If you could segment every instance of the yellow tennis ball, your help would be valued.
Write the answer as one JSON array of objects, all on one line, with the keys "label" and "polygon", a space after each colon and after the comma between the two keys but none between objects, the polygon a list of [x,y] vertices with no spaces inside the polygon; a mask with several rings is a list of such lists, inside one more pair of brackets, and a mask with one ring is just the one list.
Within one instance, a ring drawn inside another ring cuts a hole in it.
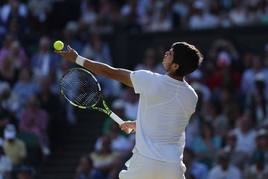
[{"label": "yellow tennis ball", "polygon": [[58,40],[56,41],[55,41],[53,45],[55,50],[59,50],[58,51],[63,49],[64,47],[64,43],[62,41]]}]

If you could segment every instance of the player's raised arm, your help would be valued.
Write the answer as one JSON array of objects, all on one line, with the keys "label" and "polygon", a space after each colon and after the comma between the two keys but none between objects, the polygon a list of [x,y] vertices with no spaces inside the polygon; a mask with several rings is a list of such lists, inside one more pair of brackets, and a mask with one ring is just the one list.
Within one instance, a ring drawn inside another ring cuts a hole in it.
[{"label": "player's raised arm", "polygon": [[69,46],[67,46],[67,50],[65,51],[56,51],[56,53],[60,55],[65,59],[71,62],[76,63],[79,65],[84,67],[94,73],[98,75],[102,75],[106,77],[111,79],[116,80],[130,87],[133,87],[130,77],[130,75],[131,71],[126,69],[116,68],[110,66],[106,64],[94,61],[83,57],[78,55],[77,51],[76,51]]}]

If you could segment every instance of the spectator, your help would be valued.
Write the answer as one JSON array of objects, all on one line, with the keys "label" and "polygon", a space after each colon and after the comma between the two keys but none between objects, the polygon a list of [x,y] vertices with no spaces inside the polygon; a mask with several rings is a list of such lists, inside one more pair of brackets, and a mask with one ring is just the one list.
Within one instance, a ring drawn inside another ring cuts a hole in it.
[{"label": "spectator", "polygon": [[49,37],[45,36],[43,36],[42,38],[41,36],[39,43],[39,47],[38,52],[33,55],[32,62],[32,66],[35,79],[37,79],[37,80],[43,77],[47,77],[55,71],[57,71],[56,70],[58,66],[57,61],[58,63],[58,58],[51,52],[50,51],[50,47],[51,41]]},{"label": "spectator", "polygon": [[30,69],[22,69],[20,72],[19,76],[19,80],[15,83],[12,93],[16,94],[17,95],[20,107],[20,108],[24,107],[26,101],[33,95],[37,93],[38,89],[38,85],[32,80],[31,71]]},{"label": "spectator", "polygon": [[68,124],[66,118],[65,111],[66,111],[60,100],[59,96],[53,93],[51,89],[51,79],[48,77],[43,77],[40,81],[40,90],[37,97],[40,102],[40,107],[47,113],[48,117],[47,131],[50,139],[50,145],[53,150],[54,150],[61,146],[62,142],[62,138],[64,134],[66,134],[68,128]]},{"label": "spectator", "polygon": [[51,10],[52,6],[52,1],[50,0],[29,0],[28,3],[28,7],[31,14],[32,15],[36,18],[39,23],[42,23],[46,21],[47,19],[48,14]]},{"label": "spectator", "polygon": [[4,132],[4,137],[5,139],[3,147],[5,153],[11,160],[13,167],[16,167],[24,162],[24,158],[25,159],[27,155],[25,143],[19,139],[16,138],[16,130],[14,125],[10,124],[11,125],[7,125]]},{"label": "spectator", "polygon": [[222,114],[226,116],[228,120],[227,124],[230,128],[234,128],[237,120],[241,115],[239,103],[238,105],[237,102],[235,99],[235,95],[232,89],[231,89],[227,87],[222,87],[222,88],[217,90],[218,93],[219,91],[219,94],[216,94],[216,103],[219,102],[220,107],[221,105]]},{"label": "spectator", "polygon": [[28,58],[24,49],[21,45],[19,41],[17,40],[16,40],[12,42],[10,48],[9,58],[12,60],[12,64],[13,68],[18,69],[25,68],[29,67],[29,63]]},{"label": "spectator", "polygon": [[91,26],[95,26],[94,25],[96,22],[98,15],[96,11],[96,8],[91,4],[84,0],[83,2],[82,0],[81,7],[82,14],[81,16],[81,20],[86,24]]},{"label": "spectator", "polygon": [[112,64],[112,61],[110,53],[110,49],[107,43],[103,42],[99,34],[95,33],[90,36],[89,37],[88,41],[84,47],[84,48],[82,51],[82,55],[86,57],[87,58],[91,59],[95,59],[100,62],[106,63],[110,65]]},{"label": "spectator", "polygon": [[209,167],[211,167],[213,163],[215,155],[220,148],[221,146],[221,139],[219,136],[215,135],[212,127],[209,123],[205,123],[200,126],[201,127],[200,131],[200,135],[193,139],[192,148],[195,153],[198,160],[199,161],[205,164]]},{"label": "spectator", "polygon": [[252,57],[252,65],[243,73],[242,80],[241,88],[244,93],[247,94],[251,94],[254,90],[254,83],[257,74],[262,74],[265,80],[265,84],[266,88],[267,91],[268,83],[268,69],[264,66],[262,61],[258,55],[254,54]]},{"label": "spectator", "polygon": [[88,156],[83,156],[80,160],[79,166],[77,167],[75,177],[74,179],[93,179],[94,177],[94,172],[93,163],[92,159]]},{"label": "spectator", "polygon": [[113,170],[113,167],[115,167],[114,163],[117,158],[117,154],[112,151],[111,146],[111,141],[108,136],[103,136],[100,138],[100,142],[97,142],[96,144],[95,151],[90,154],[91,159],[93,160],[93,165],[95,169],[96,167],[96,175],[100,176],[103,178],[105,178],[109,176],[111,171]]},{"label": "spectator", "polygon": [[139,21],[139,16],[141,15],[139,10],[137,9],[140,7],[145,8],[141,6],[138,6],[139,2],[136,0],[128,0],[126,4],[121,8],[122,22],[124,29],[130,33],[136,33],[140,32],[141,28],[141,25]]},{"label": "spectator", "polygon": [[238,0],[237,0],[235,1],[234,2],[234,8],[231,10],[229,15],[230,17],[231,22],[235,25],[239,25],[241,26],[246,25],[251,22],[248,21],[248,13],[245,6],[243,5],[242,1]]},{"label": "spectator", "polygon": [[139,102],[138,99],[138,95],[134,93],[134,90],[130,88],[126,89],[125,93],[123,99],[124,97],[125,103],[125,115],[127,120],[129,120],[133,121],[137,119],[138,103]]},{"label": "spectator", "polygon": [[214,66],[217,70],[212,70],[212,72],[208,71],[209,73],[206,82],[211,89],[213,89],[225,86],[231,88],[239,88],[240,84],[240,74],[236,68],[234,68],[237,63],[239,63],[238,60],[238,54],[236,49],[233,44],[229,41],[221,39],[217,39],[212,45],[211,48],[208,53],[209,63]]},{"label": "spectator", "polygon": [[0,140],[0,179],[10,179],[11,175],[12,167],[12,163],[9,157],[5,155],[4,151],[3,146],[4,141],[1,138]]},{"label": "spectator", "polygon": [[38,138],[44,155],[48,155],[50,154],[49,143],[48,135],[47,134],[48,116],[47,112],[40,108],[40,101],[38,101],[37,97],[33,95],[29,99],[27,103],[26,109],[22,112],[20,121],[19,126],[20,130],[23,132],[27,132],[35,134]]},{"label": "spectator", "polygon": [[256,163],[255,163],[249,167],[245,169],[245,173],[244,175],[245,177],[243,178],[248,179],[263,179],[268,177],[268,168],[266,164],[265,166],[263,159],[259,158],[261,159],[256,160]]},{"label": "spectator", "polygon": [[[237,140],[236,151],[243,152],[245,152],[248,156],[249,157],[253,152],[255,148],[255,142],[256,132],[252,125],[252,122],[250,118],[246,115],[243,115],[238,121],[238,125],[233,131],[236,136]],[[248,147],[245,147],[246,146]]]},{"label": "spectator", "polygon": [[0,15],[1,19],[4,23],[8,23],[6,22],[11,18],[9,17],[15,14],[13,13],[18,13],[18,16],[25,18],[27,17],[28,11],[27,6],[23,3],[22,3],[18,0],[8,0],[8,3],[4,4],[2,8],[1,14]]},{"label": "spectator", "polygon": [[[188,3],[189,3],[188,1],[184,0],[175,0],[173,6],[173,27],[187,28],[187,19],[189,16],[190,7]],[[181,22],[180,23],[180,24],[177,23]]]},{"label": "spectator", "polygon": [[242,178],[241,173],[238,169],[238,168],[229,164],[230,158],[227,153],[223,152],[222,151],[219,155],[218,164],[210,170],[208,177],[208,179],[220,179],[224,178],[233,179],[240,179]]},{"label": "spectator", "polygon": [[67,23],[63,31],[63,41],[64,43],[69,45],[76,49],[77,49],[78,52],[82,52],[83,47],[80,41],[76,38],[78,31],[78,26],[77,22],[73,21],[71,21]]},{"label": "spectator", "polygon": [[206,120],[210,122],[212,124],[213,128],[215,131],[215,135],[217,135],[221,137],[225,137],[230,127],[229,122],[226,115],[222,112],[222,106],[217,102],[213,102],[211,101],[204,105],[204,113],[206,113]]},{"label": "spectator", "polygon": [[3,136],[3,131],[7,124],[12,123],[17,123],[17,119],[16,114],[18,107],[17,99],[10,96],[10,88],[8,84],[9,83],[4,82],[2,83],[0,83],[0,120],[0,136]]},{"label": "spectator", "polygon": [[[2,48],[0,53],[1,55],[0,60],[0,64],[3,65],[7,65],[7,64],[10,66],[3,66],[2,69],[3,71],[6,68],[14,70],[18,70],[24,67],[27,67],[28,63],[28,59],[26,55],[25,51],[21,46],[19,41],[17,40],[12,40],[12,36],[8,36],[6,40],[4,48]],[[7,63],[9,62],[11,64],[9,64]],[[7,62],[4,61],[9,61]]]},{"label": "spectator", "polygon": [[128,154],[131,150],[133,147],[133,146],[129,140],[125,137],[121,135],[120,136],[120,131],[121,131],[117,123],[112,123],[110,130],[108,133],[109,138],[110,136],[111,141],[111,145],[112,151],[117,152],[119,152],[123,154],[125,153]]},{"label": "spectator", "polygon": [[208,102],[211,97],[211,92],[209,88],[204,84],[203,80],[204,76],[203,77],[203,72],[199,70],[197,70],[195,71],[188,76],[189,83],[190,83],[193,88],[197,91],[200,91],[203,95],[203,102]]},{"label": "spectator", "polygon": [[247,157],[247,153],[239,151],[236,151],[237,139],[236,135],[235,135],[232,131],[228,133],[226,137],[226,144],[224,148],[223,147],[223,151],[229,154],[230,158],[230,164],[231,164],[239,168],[240,169],[244,169],[244,167],[248,162],[249,161]]},{"label": "spectator", "polygon": [[185,174],[186,178],[206,179],[207,179],[208,171],[208,170],[207,166],[195,160],[195,155],[193,151],[189,148],[186,148],[185,147],[183,156],[184,156],[183,162],[184,162],[187,169]]},{"label": "spectator", "polygon": [[13,41],[14,41],[14,37],[10,34],[6,34],[3,40],[2,46],[0,50],[0,63],[2,67],[2,65],[5,57],[6,58],[10,52],[10,48]]},{"label": "spectator", "polygon": [[[229,60],[226,60],[226,57],[228,57],[230,61],[229,61],[232,65],[236,61],[238,60],[239,56],[238,52],[235,46],[232,42],[227,39],[223,39],[219,38],[221,39],[216,39],[212,44],[210,49],[208,53],[208,58],[211,60],[216,61],[217,58],[222,57],[220,58],[221,60],[223,56],[224,57],[223,62]],[[224,52],[226,53],[221,53]]]},{"label": "spectator", "polygon": [[172,24],[170,11],[171,11],[168,5],[169,4],[165,5],[159,10],[160,12],[155,15],[152,19],[151,21],[152,21],[149,25],[148,31],[155,32],[161,32],[170,31],[172,28]]},{"label": "spectator", "polygon": [[31,166],[25,165],[23,165],[19,167],[17,173],[17,179],[34,179],[34,173],[35,173],[33,168]]},{"label": "spectator", "polygon": [[136,65],[135,70],[150,70],[154,72],[156,72],[156,53],[154,49],[152,48],[148,48],[147,50],[146,48],[144,59],[143,57],[143,62],[139,64]]},{"label": "spectator", "polygon": [[192,29],[201,29],[210,28],[214,28],[218,26],[219,26],[219,21],[218,17],[213,15],[205,10],[205,2],[201,1],[195,1],[193,5],[193,13],[190,17],[189,22],[189,28]]},{"label": "spectator", "polygon": [[1,68],[0,69],[0,78],[2,81],[6,81],[7,82],[13,87],[16,82],[18,79],[19,72],[17,68],[16,70],[12,64],[12,60],[9,56],[5,56],[7,57],[3,58],[3,63]]},{"label": "spectator", "polygon": [[[252,161],[253,161],[255,165],[257,161],[261,163],[259,164],[264,163],[262,164],[265,168],[265,166],[268,166],[268,134],[266,129],[261,129],[257,132],[256,141],[256,148],[252,156],[251,162]],[[259,160],[261,159],[262,161]]]},{"label": "spectator", "polygon": [[11,34],[15,37],[21,41],[25,42],[26,39],[25,36],[29,29],[27,16],[28,14],[28,10],[26,5],[18,0],[8,0],[10,1],[3,6],[3,7],[0,15],[3,23],[5,24],[7,28],[6,27],[7,32]]},{"label": "spectator", "polygon": [[254,90],[251,94],[247,96],[246,106],[246,110],[250,113],[250,115],[255,122],[257,127],[261,127],[266,119],[267,121],[268,119],[268,96],[265,91],[266,87],[264,75],[260,73],[261,74],[257,74],[255,80],[254,85],[255,83]]}]

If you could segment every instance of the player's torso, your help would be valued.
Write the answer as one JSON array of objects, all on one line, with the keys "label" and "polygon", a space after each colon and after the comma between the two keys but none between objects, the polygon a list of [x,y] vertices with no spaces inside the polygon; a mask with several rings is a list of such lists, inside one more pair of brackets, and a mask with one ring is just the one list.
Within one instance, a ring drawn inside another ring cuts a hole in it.
[{"label": "player's torso", "polygon": [[140,97],[140,119],[141,127],[145,129],[145,133],[150,136],[151,139],[157,142],[176,142],[178,141],[188,122],[190,116],[194,109],[192,109],[193,103],[194,103],[192,98],[193,94],[186,82],[176,81],[165,75],[158,77],[154,84],[154,88],[150,89],[150,93],[146,95]]}]

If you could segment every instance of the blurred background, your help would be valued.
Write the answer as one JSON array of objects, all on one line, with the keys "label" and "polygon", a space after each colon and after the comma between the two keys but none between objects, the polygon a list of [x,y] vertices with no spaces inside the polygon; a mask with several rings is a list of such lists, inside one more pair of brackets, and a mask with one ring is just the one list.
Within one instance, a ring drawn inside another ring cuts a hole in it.
[{"label": "blurred background", "polygon": [[[131,155],[136,136],[123,134],[115,123],[104,115],[97,112],[85,111],[74,108],[60,96],[58,82],[62,75],[73,66],[53,53],[52,43],[58,39],[71,46],[83,56],[118,67],[127,68],[132,70],[145,69],[164,74],[161,62],[165,51],[176,41],[184,41],[194,44],[204,55],[204,61],[200,69],[187,76],[187,80],[198,93],[199,99],[196,111],[193,115],[186,130],[186,147],[184,153],[184,162],[187,166],[186,179],[193,179],[264,179],[268,178],[268,37],[268,0],[263,0],[0,0],[0,175],[0,179],[117,179],[118,173],[124,167],[124,163]],[[132,90],[114,81],[98,77],[107,100],[113,111],[126,120],[136,120],[138,97]]]}]

